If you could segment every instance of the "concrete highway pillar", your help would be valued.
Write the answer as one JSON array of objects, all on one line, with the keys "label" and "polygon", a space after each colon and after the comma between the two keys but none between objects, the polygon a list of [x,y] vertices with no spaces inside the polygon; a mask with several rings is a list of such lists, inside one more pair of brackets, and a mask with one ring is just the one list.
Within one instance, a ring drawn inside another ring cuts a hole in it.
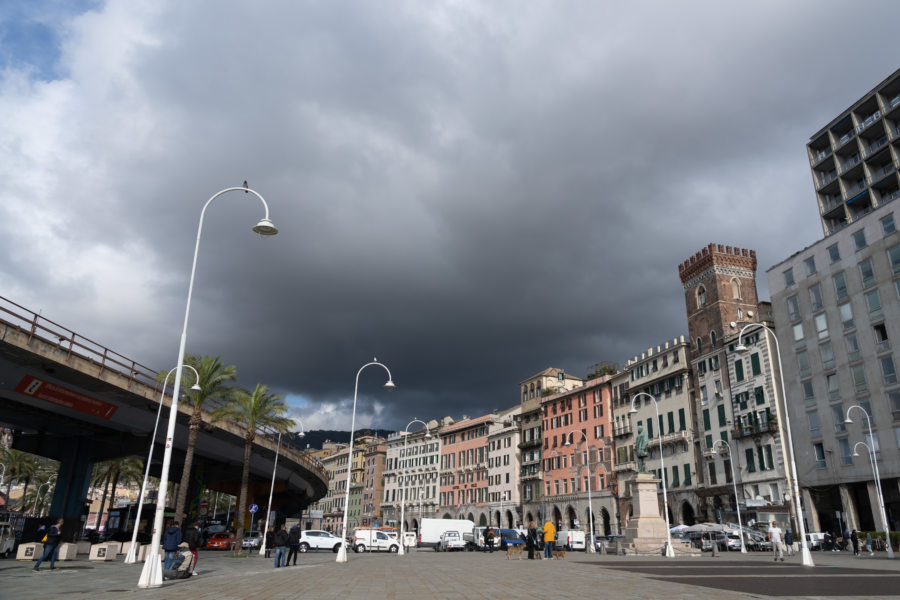
[{"label": "concrete highway pillar", "polygon": [[51,504],[50,515],[55,517],[60,516],[66,520],[63,529],[63,539],[68,542],[74,539],[81,531],[82,525],[81,520],[83,508],[90,482],[93,464],[93,456],[94,444],[91,438],[84,436],[79,436],[71,438],[71,447],[61,462],[54,489],[53,498]]}]

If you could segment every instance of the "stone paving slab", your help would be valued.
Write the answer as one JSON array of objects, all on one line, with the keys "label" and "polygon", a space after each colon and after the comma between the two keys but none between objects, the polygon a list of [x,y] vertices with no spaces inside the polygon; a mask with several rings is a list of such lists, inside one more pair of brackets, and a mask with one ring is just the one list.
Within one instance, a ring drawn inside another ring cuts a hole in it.
[{"label": "stone paving slab", "polygon": [[[91,563],[84,559],[57,563],[57,570],[50,573],[46,562],[39,574],[31,572],[32,563],[0,560],[0,600],[114,599],[193,600],[278,600],[282,599],[329,600],[356,598],[395,600],[464,600],[489,598],[493,600],[580,600],[596,598],[690,600],[745,600],[749,598],[825,598],[840,595],[842,599],[896,596],[900,588],[900,560],[890,561],[883,557],[858,559],[835,553],[812,553],[817,567],[802,567],[796,557],[773,566],[770,555],[756,553],[718,558],[708,556],[679,559],[569,554],[566,560],[543,561],[507,560],[505,554],[413,552],[407,555],[350,553],[348,563],[337,564],[333,552],[301,554],[298,565],[274,570],[272,560],[260,557],[234,558],[223,552],[201,551],[198,566],[199,575],[186,580],[166,582],[157,589],[137,589],[142,564],[126,565],[121,562]],[[772,576],[774,566],[783,570],[783,576]]]}]

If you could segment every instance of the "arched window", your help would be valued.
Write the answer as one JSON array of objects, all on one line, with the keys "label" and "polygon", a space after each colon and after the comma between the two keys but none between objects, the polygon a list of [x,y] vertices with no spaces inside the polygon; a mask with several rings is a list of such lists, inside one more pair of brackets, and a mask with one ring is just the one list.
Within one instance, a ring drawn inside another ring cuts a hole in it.
[{"label": "arched window", "polygon": [[700,285],[697,289],[696,295],[697,297],[697,303],[698,309],[706,305],[706,290],[704,286]]},{"label": "arched window", "polygon": [[732,278],[731,283],[732,293],[733,299],[741,299],[740,290],[740,284],[737,278]]},{"label": "arched window", "polygon": [[743,318],[743,313],[741,308],[738,308],[737,311],[737,317],[738,321],[741,321]]},{"label": "arched window", "polygon": [[696,338],[696,343],[697,351],[698,353],[702,353],[702,341],[700,337]]},{"label": "arched window", "polygon": [[711,331],[710,333],[711,347],[715,348],[716,344],[717,338],[715,331]]},{"label": "arched window", "polygon": [[535,389],[534,388],[534,384],[533,382],[530,386],[530,397],[533,398],[534,398]]}]

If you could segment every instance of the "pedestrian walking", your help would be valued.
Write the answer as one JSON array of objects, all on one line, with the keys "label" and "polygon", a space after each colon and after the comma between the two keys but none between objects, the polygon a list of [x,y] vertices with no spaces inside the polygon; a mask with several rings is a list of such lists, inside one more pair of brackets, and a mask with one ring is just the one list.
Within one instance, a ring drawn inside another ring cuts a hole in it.
[{"label": "pedestrian walking", "polygon": [[495,536],[493,529],[490,526],[485,533],[485,550],[493,553],[494,540]]},{"label": "pedestrian walking", "polygon": [[50,563],[50,570],[55,570],[55,563],[58,553],[60,533],[64,520],[61,518],[57,520],[56,524],[50,527],[42,539],[44,546],[43,553],[41,557],[35,564],[32,570],[37,573],[40,569],[40,564],[49,557]]},{"label": "pedestrian walking", "polygon": [[553,550],[556,533],[556,528],[552,522],[548,518],[543,527],[544,553],[544,558],[549,559],[553,559]]},{"label": "pedestrian walking", "polygon": [[526,540],[528,552],[528,559],[535,559],[535,550],[538,544],[536,526],[533,520],[529,524],[526,537]]},{"label": "pedestrian walking", "polygon": [[793,556],[794,552],[793,543],[794,543],[792,531],[790,530],[785,532],[784,540],[788,556]]},{"label": "pedestrian walking", "polygon": [[171,569],[177,552],[182,541],[182,533],[179,526],[179,523],[169,520],[168,525],[162,536],[162,546],[164,553],[164,570]]},{"label": "pedestrian walking", "polygon": [[773,547],[774,561],[778,561],[780,559],[783,563],[784,559],[784,551],[783,532],[778,526],[777,522],[773,520],[771,526],[768,530],[768,540],[772,543]]},{"label": "pedestrian walking", "polygon": [[850,535],[850,538],[853,550],[853,555],[857,557],[860,555],[859,550],[859,536],[857,530],[853,529]]},{"label": "pedestrian walking", "polygon": [[274,560],[274,567],[277,568],[284,566],[289,536],[285,529],[285,525],[283,523],[274,535],[274,547],[275,551]]},{"label": "pedestrian walking", "polygon": [[870,556],[874,555],[872,547],[872,537],[870,532],[867,532],[866,535],[865,543],[865,547]]},{"label": "pedestrian walking", "polygon": [[288,535],[288,545],[289,549],[286,561],[286,565],[290,565],[293,556],[293,565],[296,566],[298,552],[299,550],[301,535],[299,525],[293,525]]}]

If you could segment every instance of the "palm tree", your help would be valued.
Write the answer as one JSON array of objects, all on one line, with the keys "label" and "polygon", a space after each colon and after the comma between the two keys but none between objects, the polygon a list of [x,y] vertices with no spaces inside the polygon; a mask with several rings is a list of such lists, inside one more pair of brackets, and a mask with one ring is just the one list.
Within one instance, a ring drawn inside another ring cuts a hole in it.
[{"label": "palm tree", "polygon": [[253,444],[257,435],[257,429],[262,426],[271,427],[283,433],[295,424],[293,420],[282,416],[290,409],[280,395],[270,394],[267,386],[258,383],[253,392],[238,390],[231,394],[227,403],[214,411],[211,416],[215,420],[230,420],[246,428],[241,487],[236,509],[237,521],[235,547],[235,553],[241,553],[244,529],[242,517],[246,509],[251,453]]},{"label": "palm tree", "polygon": [[116,500],[116,491],[119,484],[130,485],[142,481],[143,477],[143,460],[134,456],[128,456],[110,461],[114,470],[114,474],[111,479],[112,485],[112,489],[110,502],[108,510],[114,508]]},{"label": "palm tree", "polygon": [[[188,390],[182,401],[190,405],[192,412],[189,422],[189,433],[183,470],[174,507],[175,515],[184,515],[186,498],[191,475],[194,453],[198,432],[203,423],[204,410],[209,410],[225,401],[232,390],[227,384],[236,380],[237,374],[236,367],[232,365],[224,365],[219,357],[199,356],[187,354],[184,359],[184,363],[195,368],[199,375],[198,384],[201,390]],[[165,378],[167,374],[160,373],[161,378]]]},{"label": "palm tree", "polygon": [[[27,503],[25,498],[28,492],[29,485],[39,477],[40,472],[45,465],[41,459],[33,454],[22,453],[26,455],[21,459],[18,469],[18,482],[24,484],[22,496],[22,502],[19,508],[20,511],[25,510]],[[45,476],[42,481],[48,479]]]}]

